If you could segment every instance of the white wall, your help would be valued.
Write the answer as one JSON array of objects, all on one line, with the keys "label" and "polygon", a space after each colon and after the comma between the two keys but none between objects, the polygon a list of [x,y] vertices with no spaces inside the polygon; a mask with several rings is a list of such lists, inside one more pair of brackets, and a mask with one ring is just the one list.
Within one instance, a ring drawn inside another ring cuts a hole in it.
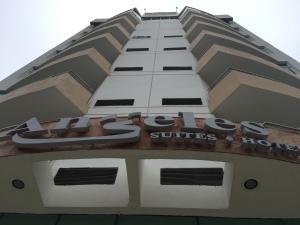
[{"label": "white wall", "polygon": [[[212,116],[207,106],[207,87],[195,70],[196,65],[196,61],[194,57],[191,53],[189,43],[184,37],[168,38],[164,38],[164,35],[185,35],[181,23],[177,20],[156,20],[152,21],[142,21],[136,28],[131,37],[139,35],[150,35],[152,38],[138,39],[130,39],[123,49],[122,53],[113,64],[111,73],[102,84],[91,99],[90,103],[90,109],[87,116],[92,117],[113,114],[117,114],[125,117],[128,113],[138,111],[142,112],[143,116],[159,114],[168,114],[175,117],[181,111],[187,111],[194,112],[196,116],[204,118]],[[162,98],[201,98],[204,105],[190,105],[184,106],[180,105],[170,106],[162,106]],[[94,107],[95,102],[99,99],[130,99],[135,99],[134,106],[108,106]],[[163,71],[163,66],[190,66],[193,70],[169,71]],[[143,71],[113,71],[117,67],[143,67]],[[149,51],[139,52],[126,52],[126,48],[149,48]],[[171,47],[186,47],[188,50],[164,51],[164,48],[169,48]]]},{"label": "white wall", "polygon": [[[128,206],[129,196],[127,174],[125,162],[125,159],[95,158],[97,159],[72,159],[64,160],[44,161],[38,162],[33,164],[33,170],[44,206],[49,207],[124,207]],[[59,168],[79,167],[118,167],[118,171],[115,184],[109,185],[86,185],[58,186],[54,184],[54,178]]]},{"label": "white wall", "polygon": [[[144,207],[156,207],[179,208],[192,208],[215,209],[224,209],[229,207],[229,203],[231,191],[232,177],[233,174],[232,165],[229,163],[213,161],[199,160],[185,160],[163,159],[146,159],[140,161],[141,205]],[[160,185],[160,168],[210,168],[212,167],[223,168],[224,172],[223,182],[223,186],[191,185]]]}]

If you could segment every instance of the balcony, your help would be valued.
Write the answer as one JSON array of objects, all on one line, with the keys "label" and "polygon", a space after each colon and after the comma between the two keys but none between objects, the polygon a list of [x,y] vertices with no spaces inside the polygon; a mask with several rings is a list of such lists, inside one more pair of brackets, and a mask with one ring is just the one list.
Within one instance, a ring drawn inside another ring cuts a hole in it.
[{"label": "balcony", "polygon": [[218,117],[219,116],[226,118],[233,121],[240,121],[247,120],[261,122],[271,122],[279,124],[288,125],[294,127],[300,127],[300,121],[299,115],[300,109],[300,90],[283,83],[255,76],[251,74],[233,70],[228,73],[226,77],[219,82],[209,93],[209,107],[212,113]]},{"label": "balcony", "polygon": [[85,50],[90,48],[94,48],[95,49],[111,64],[114,62],[121,52],[122,46],[110,33],[106,33],[101,35],[95,36],[80,42],[64,50],[57,55],[51,58],[51,60],[45,63],[45,64],[74,53]]},{"label": "balcony", "polygon": [[197,64],[197,71],[205,82],[212,88],[226,76],[229,71],[234,70],[243,71],[250,74],[256,77],[262,77],[266,79],[272,80],[284,83],[293,87],[300,88],[300,82],[299,78],[295,75],[283,69],[277,65],[271,62],[264,59],[251,54],[230,48],[225,47],[217,45],[213,45],[200,59]]},{"label": "balcony", "polygon": [[15,125],[25,121],[32,117],[37,117],[39,120],[44,121],[54,120],[61,117],[72,116],[79,116],[85,113],[88,109],[87,102],[91,96],[91,93],[86,89],[69,74],[67,73],[56,77],[52,77],[39,81],[30,84],[13,91],[6,95],[0,96],[0,106],[1,114],[0,123],[2,128],[5,127]]},{"label": "balcony", "polygon": [[126,15],[131,22],[136,26],[140,21],[140,19],[135,15],[138,14],[139,14],[137,10],[135,9],[132,9],[128,10],[113,17],[108,20],[109,21],[113,19],[121,17],[125,15]]},{"label": "balcony", "polygon": [[180,19],[182,24],[186,22],[192,14],[204,16],[208,18],[210,18],[215,20],[219,20],[218,18],[213,15],[210,14],[206,12],[196,9],[188,7],[187,11],[185,13]]},{"label": "balcony", "polygon": [[16,89],[39,80],[45,79],[52,76],[57,76],[64,73],[69,72],[74,75],[79,82],[91,92],[95,91],[103,81],[110,71],[111,64],[94,48],[90,48],[63,57],[53,61],[39,68],[33,73],[19,81],[9,88],[9,91]]},{"label": "balcony", "polygon": [[231,37],[239,40],[248,43],[248,41],[246,38],[239,34],[226,28],[208,23],[197,21],[190,27],[186,34],[186,37],[190,43],[195,39],[202,30],[205,30],[217,33]]},{"label": "balcony", "polygon": [[113,18],[104,23],[96,28],[96,30],[101,29],[101,28],[109,26],[114,24],[119,23],[125,28],[127,32],[132,33],[134,30],[136,25],[133,23],[131,21],[128,17],[124,15],[124,16],[119,17],[115,18]]},{"label": "balcony", "polygon": [[183,29],[186,31],[188,31],[191,26],[197,21],[200,21],[213,24],[219,26],[221,26],[235,32],[237,32],[227,24],[221,21],[221,20],[209,18],[202,15],[194,14],[192,14],[189,18],[183,25]]},{"label": "balcony", "polygon": [[272,57],[268,55],[254,46],[239,40],[228,36],[227,35],[223,35],[216,33],[210,31],[202,30],[194,40],[191,44],[192,53],[193,53],[195,57],[199,60],[213,45],[217,45],[226,47],[242,51],[256,56],[272,62],[277,64],[277,61]]},{"label": "balcony", "polygon": [[90,39],[96,36],[102,35],[108,33],[110,33],[123,47],[129,39],[130,35],[120,23],[118,23],[98,29],[94,31],[79,39],[78,42],[84,41],[88,39]]}]

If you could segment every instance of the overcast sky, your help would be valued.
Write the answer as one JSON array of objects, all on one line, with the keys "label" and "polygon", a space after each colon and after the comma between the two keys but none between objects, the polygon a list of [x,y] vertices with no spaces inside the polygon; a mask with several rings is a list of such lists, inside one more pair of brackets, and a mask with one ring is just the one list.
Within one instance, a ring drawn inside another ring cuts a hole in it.
[{"label": "overcast sky", "polygon": [[206,11],[213,14],[228,14],[233,16],[234,20],[238,23],[294,58],[300,62],[300,0],[186,0],[118,0],[46,0],[0,0],[0,28],[1,26],[0,45],[1,50],[0,59],[0,80],[1,80],[39,56],[79,31],[88,25],[90,21],[96,18],[107,18],[136,6],[142,15],[145,7],[147,12],[156,11],[175,11],[177,6],[179,11],[186,5]]}]

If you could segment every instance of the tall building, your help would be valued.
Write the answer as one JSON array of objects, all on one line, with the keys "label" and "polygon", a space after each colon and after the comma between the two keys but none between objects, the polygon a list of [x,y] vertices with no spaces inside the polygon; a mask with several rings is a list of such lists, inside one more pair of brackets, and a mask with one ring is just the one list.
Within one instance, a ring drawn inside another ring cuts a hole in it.
[{"label": "tall building", "polygon": [[180,12],[160,12],[140,14],[137,9],[131,9],[108,19],[94,19],[89,26],[0,82],[0,153],[1,183],[0,200],[0,211],[4,213],[0,220],[0,224],[18,224],[26,221],[57,225],[72,224],[229,224],[246,222],[250,224],[298,224],[300,216],[299,210],[300,160],[300,103],[300,64],[296,61],[235,22],[230,15],[214,15],[187,6]]}]

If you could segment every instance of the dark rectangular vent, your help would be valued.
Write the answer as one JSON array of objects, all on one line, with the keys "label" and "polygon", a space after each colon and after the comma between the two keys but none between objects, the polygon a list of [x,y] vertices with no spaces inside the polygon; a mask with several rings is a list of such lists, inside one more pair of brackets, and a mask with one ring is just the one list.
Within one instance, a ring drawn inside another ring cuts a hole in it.
[{"label": "dark rectangular vent", "polygon": [[164,51],[168,51],[179,50],[185,50],[188,48],[184,47],[173,47],[169,48],[164,48]]},{"label": "dark rectangular vent", "polygon": [[149,48],[127,48],[126,51],[128,52],[141,51],[149,51]]},{"label": "dark rectangular vent", "polygon": [[203,104],[201,98],[163,98],[162,101],[162,105],[201,105]]},{"label": "dark rectangular vent", "polygon": [[224,173],[223,168],[161,168],[160,184],[163,185],[195,185],[218,186],[222,186],[223,182],[223,177]]},{"label": "dark rectangular vent", "polygon": [[113,70],[116,71],[142,71],[143,69],[143,67],[117,67]]},{"label": "dark rectangular vent", "polygon": [[130,106],[134,105],[134,99],[108,99],[106,100],[97,100],[95,104],[95,106]]},{"label": "dark rectangular vent", "polygon": [[183,35],[165,35],[164,38],[172,38],[183,37]]},{"label": "dark rectangular vent", "polygon": [[164,66],[163,68],[164,72],[166,70],[192,70],[192,67],[190,66]]},{"label": "dark rectangular vent", "polygon": [[151,38],[151,36],[145,35],[147,36],[143,35],[137,35],[139,36],[135,36],[131,37],[134,39],[138,39]]},{"label": "dark rectangular vent", "polygon": [[94,168],[84,167],[82,168],[60,168],[54,178],[54,181],[55,185],[83,185],[104,184],[114,184],[117,176],[118,169],[117,167],[103,168]]}]

